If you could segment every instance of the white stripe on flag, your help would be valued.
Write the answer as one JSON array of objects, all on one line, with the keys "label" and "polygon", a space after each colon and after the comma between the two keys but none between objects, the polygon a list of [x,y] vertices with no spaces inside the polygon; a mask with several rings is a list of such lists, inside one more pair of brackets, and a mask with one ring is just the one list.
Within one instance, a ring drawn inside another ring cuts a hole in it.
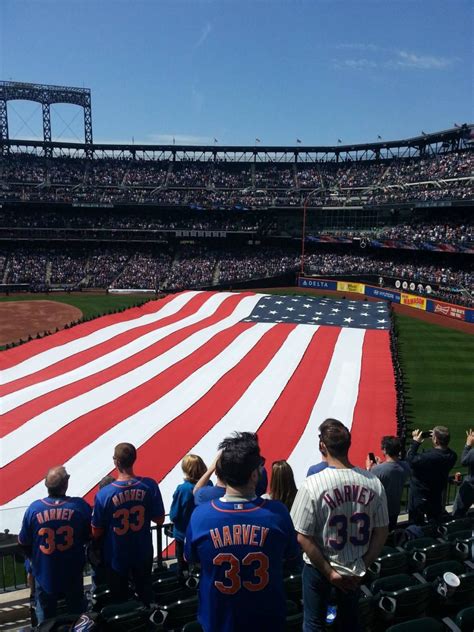
[{"label": "white stripe on flag", "polygon": [[73,340],[60,346],[49,349],[31,357],[16,365],[2,371],[0,383],[5,384],[39,371],[79,352],[83,351],[108,340],[113,337],[137,327],[157,322],[176,313],[193,298],[193,296],[199,292],[187,292],[178,295],[170,302],[160,309],[160,301],[156,302],[159,311],[102,328],[88,335]]},{"label": "white stripe on flag", "polygon": [[352,421],[359,388],[363,343],[366,330],[345,328],[339,334],[329,368],[305,429],[288,460],[293,469],[297,487],[306,477],[307,470],[310,465],[320,462],[321,458],[318,448],[318,427],[328,416],[339,420],[350,429],[352,425]]},{"label": "white stripe on flag", "polygon": [[[229,411],[189,452],[200,455],[207,464],[214,459],[219,442],[234,431],[245,431],[256,432],[270,412],[288,383],[299,364],[318,327],[303,325],[298,325],[288,336],[284,343],[273,357],[266,367],[256,378],[242,396]],[[160,488],[165,504],[168,509],[175,487],[182,482],[182,470],[179,462],[160,483]]]},{"label": "white stripe on flag", "polygon": [[49,379],[13,392],[1,398],[3,414],[33,399],[69,384],[102,371],[127,359],[175,332],[211,316],[229,295],[215,294],[204,303],[196,313],[171,324],[152,331],[113,351],[99,357],[75,369]]},{"label": "white stripe on flag", "polygon": [[251,312],[261,297],[256,295],[243,298],[230,316],[213,325],[198,331],[182,342],[160,356],[129,372],[96,388],[86,392],[32,418],[2,439],[2,467],[16,459],[42,441],[79,417],[100,407],[115,401],[119,397],[142,384],[189,355],[210,340],[213,336],[237,323]]}]

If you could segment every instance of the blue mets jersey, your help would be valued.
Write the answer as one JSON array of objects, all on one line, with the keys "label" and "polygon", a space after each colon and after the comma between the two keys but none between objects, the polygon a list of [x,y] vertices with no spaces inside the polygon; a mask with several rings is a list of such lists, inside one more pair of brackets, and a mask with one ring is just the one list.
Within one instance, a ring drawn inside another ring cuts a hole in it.
[{"label": "blue mets jersey", "polygon": [[32,570],[35,578],[43,589],[48,593],[53,594],[60,592],[67,592],[69,588],[77,584],[78,576],[82,575],[85,559],[84,546],[90,536],[91,508],[83,499],[63,496],[58,498],[49,497],[33,502],[25,513],[19,537],[19,543],[32,547]]},{"label": "blue mets jersey", "polygon": [[160,518],[164,515],[164,509],[161,494],[157,484],[152,478],[137,477],[131,480],[121,481],[115,481],[102,489],[96,494],[92,519],[92,526],[104,530],[104,561],[106,566],[110,567],[120,574],[127,573],[130,568],[138,566],[153,554],[152,539],[150,527],[151,519]]},{"label": "blue mets jersey", "polygon": [[283,586],[283,563],[285,559],[295,558],[299,552],[293,525],[286,507],[280,502],[257,498],[252,501],[240,502],[236,501],[228,502],[218,499],[197,507],[192,515],[186,536],[185,555],[188,560],[201,562],[200,596],[198,619],[206,632],[275,632],[283,629],[285,620],[285,596]]}]

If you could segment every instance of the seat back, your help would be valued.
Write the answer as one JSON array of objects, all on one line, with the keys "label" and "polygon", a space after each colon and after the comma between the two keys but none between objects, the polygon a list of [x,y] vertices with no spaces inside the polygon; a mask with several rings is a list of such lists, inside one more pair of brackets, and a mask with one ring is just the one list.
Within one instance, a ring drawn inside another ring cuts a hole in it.
[{"label": "seat back", "polygon": [[457,615],[455,619],[455,623],[461,630],[461,632],[472,632],[474,629],[474,606],[473,606],[462,609]]},{"label": "seat back", "polygon": [[143,606],[143,604],[137,601],[132,600],[121,604],[115,604],[104,607],[100,613],[105,622],[105,626],[108,632],[144,632],[148,630],[150,626],[149,618],[152,612]]},{"label": "seat back", "polygon": [[443,524],[438,526],[438,534],[443,537],[444,537],[456,531],[469,530],[472,532],[473,526],[473,521],[468,517],[464,517],[466,518],[462,518],[451,520]]},{"label": "seat back", "polygon": [[[431,584],[425,584],[417,583],[414,585],[407,585],[395,590],[381,590],[376,596],[377,612],[379,620],[383,621],[385,624],[401,622],[416,617],[421,617],[425,615],[428,609],[432,590]],[[389,577],[385,580],[393,579]]]},{"label": "seat back", "polygon": [[422,574],[424,578],[427,582],[432,582],[438,578],[442,577],[444,573],[449,572],[459,575],[465,571],[463,564],[458,561],[454,560],[450,560],[442,562],[433,564],[429,566],[424,570]]},{"label": "seat back", "polygon": [[[191,596],[192,597],[168,604],[160,608],[163,619],[163,624],[166,629],[181,629],[184,624],[195,621],[197,616],[198,606],[198,595]],[[159,618],[154,616],[155,621],[160,622]]]},{"label": "seat back", "polygon": [[369,582],[388,576],[406,573],[408,569],[408,560],[406,552],[393,549],[390,551],[393,551],[381,555],[367,568],[367,578]]},{"label": "seat back", "polygon": [[385,632],[443,632],[445,628],[442,622],[430,617],[424,617],[415,620],[411,620],[391,626]]}]

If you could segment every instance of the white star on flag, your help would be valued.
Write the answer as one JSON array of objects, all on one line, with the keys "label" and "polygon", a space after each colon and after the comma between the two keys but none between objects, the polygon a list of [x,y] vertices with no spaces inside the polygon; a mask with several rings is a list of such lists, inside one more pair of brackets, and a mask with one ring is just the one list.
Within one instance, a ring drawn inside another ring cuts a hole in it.
[{"label": "white star on flag", "polygon": [[353,322],[354,319],[353,319],[349,317],[348,318],[344,318],[344,322],[349,322],[347,323]]}]

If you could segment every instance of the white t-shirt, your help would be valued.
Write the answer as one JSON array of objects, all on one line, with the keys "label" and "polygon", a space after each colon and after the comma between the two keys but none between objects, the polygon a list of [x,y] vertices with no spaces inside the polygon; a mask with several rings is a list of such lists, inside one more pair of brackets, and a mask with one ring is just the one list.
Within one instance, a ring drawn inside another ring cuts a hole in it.
[{"label": "white t-shirt", "polygon": [[[368,549],[373,528],[387,526],[389,522],[386,495],[382,484],[376,476],[361,468],[355,467],[346,469],[328,468],[307,478],[299,489],[291,510],[291,515],[296,531],[305,535],[312,536],[324,556],[340,574],[364,575],[365,567],[361,559]],[[305,563],[311,564],[309,558],[304,554]]]}]

